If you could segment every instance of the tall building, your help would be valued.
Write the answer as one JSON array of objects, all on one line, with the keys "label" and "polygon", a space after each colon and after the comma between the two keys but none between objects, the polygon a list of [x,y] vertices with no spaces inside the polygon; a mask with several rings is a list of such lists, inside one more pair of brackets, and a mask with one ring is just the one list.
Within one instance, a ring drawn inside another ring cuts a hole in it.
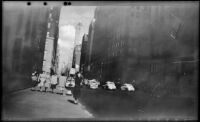
[{"label": "tall building", "polygon": [[35,70],[39,71],[37,72],[42,72],[42,68],[44,55],[45,43],[47,31],[47,23],[49,12],[48,7],[40,6],[27,6],[26,2],[23,3],[5,2],[3,4],[3,38],[2,42],[3,50],[3,91],[7,91],[19,89],[32,86],[30,79],[31,73]]},{"label": "tall building", "polygon": [[73,56],[73,60],[72,65],[76,67],[72,67],[75,68],[76,72],[78,72],[80,68],[80,64],[81,52],[81,45],[76,45],[74,49]]},{"label": "tall building", "polygon": [[91,64],[91,58],[92,52],[93,42],[94,28],[95,23],[95,19],[93,19],[90,24],[89,28],[88,37],[87,47],[86,52],[86,66],[85,64],[86,68],[85,72],[88,72],[88,76],[89,75]]},{"label": "tall building", "polygon": [[55,60],[58,60],[57,56],[56,52],[57,54],[57,50],[58,34],[58,29],[59,31],[58,27],[60,12],[60,7],[52,7],[48,9],[48,24],[47,22],[48,26],[46,27],[48,27],[47,31],[46,40],[44,56],[43,65],[43,71],[49,73],[51,73],[51,69],[55,74],[57,68],[56,67],[57,61]]},{"label": "tall building", "polygon": [[75,34],[75,45],[81,44],[80,43],[82,38],[81,33],[82,27],[82,23],[80,22],[78,22],[75,28],[76,29]]},{"label": "tall building", "polygon": [[82,40],[81,54],[80,65],[80,70],[83,74],[85,76],[84,72],[85,72],[87,67],[85,67],[86,65],[86,57],[87,49],[88,35],[86,34],[84,34]]},{"label": "tall building", "polygon": [[78,22],[76,26],[75,36],[74,47],[73,55],[72,62],[72,68],[75,68],[77,72],[78,71],[79,71],[80,66],[80,62],[81,50],[81,44],[80,44],[82,36],[81,38],[81,35],[82,23],[80,22]]},{"label": "tall building", "polygon": [[[169,78],[176,79],[177,83],[184,77],[184,73],[196,83],[197,70],[198,58],[198,47],[196,46],[198,43],[198,5],[194,3],[182,4],[175,4],[166,4],[146,5],[139,4],[132,6],[109,6],[97,7],[95,14],[94,34],[90,30],[89,35],[93,35],[92,43],[89,36],[88,45],[92,45],[91,60],[86,66],[90,66],[92,77],[99,79],[102,83],[108,80],[115,81],[119,80],[122,82],[131,82],[136,79],[136,84],[140,84],[144,81],[151,81],[152,86],[159,82],[159,81],[168,82]],[[151,82],[146,82],[144,83],[148,84]]]}]

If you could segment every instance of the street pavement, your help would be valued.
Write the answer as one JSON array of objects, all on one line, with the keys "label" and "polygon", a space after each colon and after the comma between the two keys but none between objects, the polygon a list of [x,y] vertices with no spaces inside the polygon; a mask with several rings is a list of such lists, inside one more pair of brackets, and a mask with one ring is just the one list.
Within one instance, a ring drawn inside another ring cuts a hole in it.
[{"label": "street pavement", "polygon": [[63,119],[70,118],[68,119],[78,118],[82,119],[87,118],[93,118],[92,114],[87,111],[83,105],[79,104],[77,105],[73,103],[73,99],[72,96],[64,96],[57,94],[48,93],[36,91],[32,91],[29,89],[24,89],[26,90],[21,90],[8,95],[3,98],[3,106],[2,119],[5,120],[32,120],[59,119]]},{"label": "street pavement", "polygon": [[22,90],[9,95],[3,98],[3,120],[38,120],[67,119],[74,118],[78,119],[101,120],[197,120],[198,99],[194,96],[188,97],[179,96],[167,97],[154,97],[147,93],[137,90],[134,92],[129,92],[117,90],[115,91],[109,91],[101,88],[95,89],[90,89],[83,86],[81,90],[80,104],[76,105],[72,102],[73,100],[72,96],[64,96],[56,94],[42,92],[36,91],[32,91],[29,89]]},{"label": "street pavement", "polygon": [[191,98],[181,96],[179,95],[175,96],[171,96],[157,97],[152,96],[148,93],[142,92],[144,91],[137,90],[134,92],[129,92],[117,90],[113,91],[109,91],[104,89],[98,88],[100,89],[91,89],[83,87],[81,90],[81,102],[85,107],[86,105],[87,110],[91,112],[96,119],[106,119],[104,118],[115,120],[197,120],[197,117],[198,99],[193,96],[189,97]]}]

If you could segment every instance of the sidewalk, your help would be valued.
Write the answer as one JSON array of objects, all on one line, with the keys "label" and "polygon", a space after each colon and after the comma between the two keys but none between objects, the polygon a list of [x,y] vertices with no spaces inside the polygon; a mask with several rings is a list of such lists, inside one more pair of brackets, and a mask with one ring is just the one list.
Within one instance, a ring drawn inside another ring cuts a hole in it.
[{"label": "sidewalk", "polygon": [[53,119],[65,119],[70,118],[68,119],[77,118],[92,118],[92,114],[89,113],[85,108],[85,107],[80,104],[76,105],[71,102],[69,102],[73,100],[72,96],[64,96],[56,94],[40,92],[36,91],[31,91],[30,89],[26,89],[24,90],[18,91],[5,97],[3,100],[3,104],[2,119],[5,120],[21,120],[48,119],[52,118]]}]

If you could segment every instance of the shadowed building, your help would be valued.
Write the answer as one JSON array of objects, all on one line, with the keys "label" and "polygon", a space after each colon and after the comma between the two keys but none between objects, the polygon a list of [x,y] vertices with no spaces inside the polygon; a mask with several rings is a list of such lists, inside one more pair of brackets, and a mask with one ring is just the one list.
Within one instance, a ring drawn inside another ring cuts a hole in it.
[{"label": "shadowed building", "polygon": [[88,35],[86,34],[84,34],[82,40],[81,54],[80,65],[80,70],[83,74],[85,76],[84,72],[85,72],[87,67],[86,66],[86,57],[87,49]]},{"label": "shadowed building", "polygon": [[[92,44],[89,37],[88,45],[92,45],[91,62],[86,66],[91,66],[91,74],[102,82],[109,80],[114,81],[120,80],[122,82],[132,82],[134,79],[138,85],[143,84],[142,87],[145,87],[145,84],[152,89],[159,83],[165,84],[166,88],[169,85],[173,89],[177,89],[181,84],[191,90],[197,82],[197,69],[196,67],[198,63],[198,46],[197,48],[198,40],[198,4],[193,3],[181,4],[175,4],[162,4],[148,5],[138,4],[131,6],[123,6],[117,7],[111,6],[97,7],[95,14],[95,19],[93,43]],[[91,36],[91,31],[87,34]],[[173,88],[172,86],[178,86]],[[194,85],[187,85],[192,84]]]},{"label": "shadowed building", "polygon": [[89,28],[88,37],[87,45],[85,59],[85,66],[86,70],[85,68],[84,73],[86,76],[86,77],[90,78],[88,77],[92,77],[92,74],[90,73],[91,69],[91,57],[92,53],[93,41],[94,31],[95,19],[93,19],[90,24]]},{"label": "shadowed building", "polygon": [[3,13],[3,39],[2,43],[3,49],[3,91],[6,92],[12,91],[25,88],[32,86],[30,79],[31,73],[35,70],[42,72],[43,61],[44,55],[45,43],[47,32],[47,25],[49,13],[49,8],[42,6],[27,6],[27,4],[18,3],[14,3],[4,2]]}]

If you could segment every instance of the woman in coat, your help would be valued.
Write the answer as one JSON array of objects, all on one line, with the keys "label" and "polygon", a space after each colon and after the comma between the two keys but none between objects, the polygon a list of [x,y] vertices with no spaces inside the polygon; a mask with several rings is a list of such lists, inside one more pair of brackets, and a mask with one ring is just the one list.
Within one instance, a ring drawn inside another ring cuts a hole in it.
[{"label": "woman in coat", "polygon": [[73,96],[75,100],[74,101],[75,104],[78,104],[78,99],[79,99],[81,94],[81,90],[80,90],[83,79],[82,75],[80,74],[82,73],[77,72],[75,76],[75,86],[73,92]]}]

